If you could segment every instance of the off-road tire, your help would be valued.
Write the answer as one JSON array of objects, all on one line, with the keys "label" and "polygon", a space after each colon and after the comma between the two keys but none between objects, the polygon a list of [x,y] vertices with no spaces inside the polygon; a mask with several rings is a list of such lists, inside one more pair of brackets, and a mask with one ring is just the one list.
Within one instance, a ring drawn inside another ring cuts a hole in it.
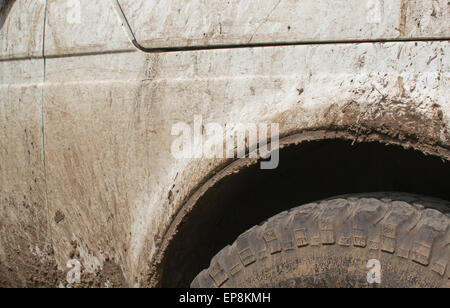
[{"label": "off-road tire", "polygon": [[[249,230],[240,236],[231,246],[227,246],[213,258],[209,268],[203,271],[192,281],[191,288],[225,287],[250,288],[270,287],[450,287],[450,260],[450,202],[414,195],[398,193],[376,193],[371,194],[342,196],[298,207],[274,216],[264,223]],[[378,260],[381,265],[381,283],[374,283],[374,279],[368,280],[368,260]]]}]

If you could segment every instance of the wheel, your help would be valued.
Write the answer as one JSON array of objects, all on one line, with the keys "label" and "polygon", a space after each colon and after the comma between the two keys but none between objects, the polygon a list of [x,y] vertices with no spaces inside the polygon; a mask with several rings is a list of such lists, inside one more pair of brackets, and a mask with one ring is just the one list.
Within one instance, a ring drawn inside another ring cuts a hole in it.
[{"label": "wheel", "polygon": [[450,202],[421,196],[397,193],[376,193],[372,194],[342,196],[298,207],[274,216],[264,223],[249,230],[240,236],[231,246],[227,246],[213,258],[209,268],[203,271],[193,280],[191,287],[196,288],[222,287],[251,288],[282,287],[448,287],[450,279],[449,261],[450,257]]}]

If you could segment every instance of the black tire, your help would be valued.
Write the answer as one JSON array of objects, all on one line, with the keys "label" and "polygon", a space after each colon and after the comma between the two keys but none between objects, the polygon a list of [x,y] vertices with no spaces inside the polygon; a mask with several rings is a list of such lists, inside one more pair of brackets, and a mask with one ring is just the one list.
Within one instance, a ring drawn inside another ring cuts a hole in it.
[{"label": "black tire", "polygon": [[[371,194],[342,196],[298,207],[276,215],[261,225],[254,227],[240,236],[231,246],[227,246],[213,258],[209,268],[203,271],[192,281],[191,288],[225,287],[249,288],[272,287],[444,287],[450,287],[450,271],[449,267],[450,251],[450,202],[414,195],[395,193],[375,193]],[[378,260],[381,265],[381,283],[369,284],[367,277],[369,260]]]}]

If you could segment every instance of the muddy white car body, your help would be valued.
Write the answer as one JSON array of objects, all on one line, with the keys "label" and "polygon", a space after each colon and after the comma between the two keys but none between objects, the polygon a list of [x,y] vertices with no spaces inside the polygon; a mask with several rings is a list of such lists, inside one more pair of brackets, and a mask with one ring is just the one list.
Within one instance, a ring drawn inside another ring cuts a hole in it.
[{"label": "muddy white car body", "polygon": [[[5,285],[66,285],[67,261],[77,258],[82,264],[85,283],[104,284],[100,277],[107,277],[117,285],[140,286],[171,285],[163,281],[165,274],[178,272],[169,252],[182,224],[201,197],[216,183],[253,164],[257,160],[209,159],[176,159],[171,152],[173,124],[183,122],[193,126],[195,116],[224,126],[228,123],[279,123],[281,148],[316,140],[349,140],[354,145],[365,142],[396,145],[448,161],[450,142],[449,64],[450,8],[447,1],[415,0],[342,1],[314,0],[234,0],[230,1],[174,0],[65,1],[55,0],[2,1],[0,32],[0,271]],[[196,238],[176,247],[195,247]]]}]

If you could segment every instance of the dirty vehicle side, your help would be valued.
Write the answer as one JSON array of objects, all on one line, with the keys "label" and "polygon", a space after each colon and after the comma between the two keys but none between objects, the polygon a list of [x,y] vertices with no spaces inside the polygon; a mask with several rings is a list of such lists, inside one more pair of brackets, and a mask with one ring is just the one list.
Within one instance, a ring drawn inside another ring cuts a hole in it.
[{"label": "dirty vehicle side", "polygon": [[[320,0],[189,0],[115,0],[111,1],[5,0],[0,4],[0,286],[66,286],[67,262],[78,259],[82,266],[80,286],[149,287],[199,286],[290,286],[341,285],[357,279],[368,258],[381,260],[393,273],[386,283],[395,286],[406,270],[424,279],[416,285],[446,286],[450,277],[449,261],[450,141],[449,64],[450,8],[447,0],[354,0],[342,1]],[[280,135],[280,164],[275,170],[260,170],[257,159],[176,159],[172,154],[172,126],[181,122],[194,125],[195,116],[202,116],[205,123],[278,123]],[[335,272],[348,274],[344,279],[310,271],[312,264],[299,262],[298,251],[318,264],[329,264],[329,254],[344,255],[351,247],[355,270],[349,274],[348,264],[335,260]],[[303,276],[259,279],[257,274],[286,259]],[[289,225],[289,231],[281,231],[280,224]],[[295,222],[306,224],[294,229]]]}]

